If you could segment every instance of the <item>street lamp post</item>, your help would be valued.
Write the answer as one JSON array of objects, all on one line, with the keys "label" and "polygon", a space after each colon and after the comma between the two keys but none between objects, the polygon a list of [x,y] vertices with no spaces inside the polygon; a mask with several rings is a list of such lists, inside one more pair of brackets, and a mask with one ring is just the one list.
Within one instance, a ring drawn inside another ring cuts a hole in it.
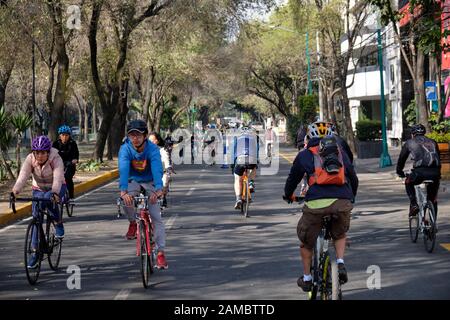
[{"label": "street lamp post", "polygon": [[379,164],[381,169],[382,168],[392,165],[392,161],[388,152],[387,143],[386,122],[385,105],[383,70],[382,46],[381,37],[381,32],[380,28],[377,29],[378,47],[378,59],[380,75],[380,79],[381,111],[382,136],[382,152]]}]

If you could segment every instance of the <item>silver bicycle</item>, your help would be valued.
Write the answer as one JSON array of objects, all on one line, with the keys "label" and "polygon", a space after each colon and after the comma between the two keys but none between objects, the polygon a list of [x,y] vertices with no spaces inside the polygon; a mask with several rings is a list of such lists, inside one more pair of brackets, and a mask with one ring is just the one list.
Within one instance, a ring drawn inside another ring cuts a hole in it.
[{"label": "silver bicycle", "polygon": [[426,190],[428,184],[433,183],[433,180],[425,180],[420,184],[415,186],[415,192],[419,210],[418,214],[413,216],[409,216],[409,226],[410,236],[413,243],[417,242],[419,232],[423,234],[425,249],[430,253],[432,252],[435,246],[437,229],[436,212],[433,203],[427,199],[427,195]]}]

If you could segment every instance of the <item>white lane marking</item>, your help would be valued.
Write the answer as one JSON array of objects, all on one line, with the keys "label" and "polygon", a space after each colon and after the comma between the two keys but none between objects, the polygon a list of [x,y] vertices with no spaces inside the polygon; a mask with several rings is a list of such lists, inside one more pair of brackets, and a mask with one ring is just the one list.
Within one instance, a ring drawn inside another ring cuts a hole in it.
[{"label": "white lane marking", "polygon": [[188,196],[192,195],[192,194],[196,188],[195,187],[191,187],[187,194],[185,195]]},{"label": "white lane marking", "polygon": [[199,181],[200,180],[196,180],[195,179],[194,184],[197,184]]},{"label": "white lane marking", "polygon": [[114,300],[125,300],[129,297],[128,296],[131,292],[131,290],[127,289],[123,289],[115,296]]},{"label": "white lane marking", "polygon": [[172,227],[175,221],[178,216],[178,214],[175,215],[170,217],[168,221],[167,221],[165,225],[166,229],[166,230],[170,230]]},{"label": "white lane marking", "polygon": [[74,200],[76,201],[77,200],[85,197],[90,195],[96,191],[102,190],[103,189],[115,183],[117,183],[116,179],[115,181],[112,182],[99,188],[93,190],[80,196],[75,198]]}]

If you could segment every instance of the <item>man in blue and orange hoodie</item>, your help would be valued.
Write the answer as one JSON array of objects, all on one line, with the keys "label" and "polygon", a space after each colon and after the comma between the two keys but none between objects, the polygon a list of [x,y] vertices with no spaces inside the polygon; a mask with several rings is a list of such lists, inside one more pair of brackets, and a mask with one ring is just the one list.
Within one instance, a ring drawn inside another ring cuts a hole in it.
[{"label": "man in blue and orange hoodie", "polygon": [[155,241],[158,249],[157,262],[157,268],[162,269],[167,269],[168,267],[164,253],[165,243],[165,227],[161,217],[160,207],[157,202],[157,199],[162,197],[163,193],[162,191],[163,185],[162,179],[163,173],[159,148],[147,140],[148,130],[145,120],[132,120],[127,126],[127,136],[119,151],[119,155],[118,164],[120,177],[119,181],[120,193],[121,198],[124,200],[126,213],[130,222],[128,231],[126,235],[127,239],[131,240],[136,238],[137,225],[135,221],[135,209],[133,206],[133,197],[139,194],[142,186],[146,191],[149,196],[150,203],[148,208],[155,230]]}]

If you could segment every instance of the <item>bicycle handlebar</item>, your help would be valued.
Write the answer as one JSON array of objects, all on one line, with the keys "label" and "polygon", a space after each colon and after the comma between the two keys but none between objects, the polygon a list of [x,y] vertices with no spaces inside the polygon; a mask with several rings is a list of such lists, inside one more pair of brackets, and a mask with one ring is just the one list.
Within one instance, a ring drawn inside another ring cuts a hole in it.
[{"label": "bicycle handlebar", "polygon": [[16,211],[15,202],[52,202],[53,204],[57,204],[56,203],[53,199],[42,198],[36,197],[27,197],[17,198],[14,194],[13,192],[10,193],[9,202],[9,208],[11,208],[14,214],[18,211]]}]

